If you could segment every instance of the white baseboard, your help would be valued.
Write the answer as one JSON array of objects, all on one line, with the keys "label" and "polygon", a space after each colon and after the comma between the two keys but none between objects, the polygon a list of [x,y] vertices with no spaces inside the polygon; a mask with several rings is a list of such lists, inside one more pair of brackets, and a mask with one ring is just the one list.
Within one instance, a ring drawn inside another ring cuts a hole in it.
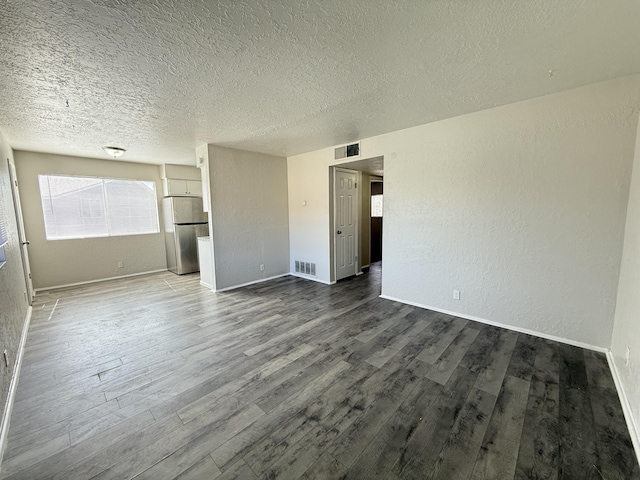
[{"label": "white baseboard", "polygon": [[214,291],[213,286],[207,283],[200,280],[200,285],[204,287],[213,291]]},{"label": "white baseboard", "polygon": [[607,358],[612,375],[623,411],[632,442],[636,455],[637,462],[640,462],[640,429],[634,417],[631,409],[629,400],[624,389],[614,356],[611,351],[607,351]]},{"label": "white baseboard", "polygon": [[224,292],[251,285],[264,282],[275,279],[290,275],[289,273],[286,273],[252,281],[220,289],[214,290],[214,292]]},{"label": "white baseboard", "polygon": [[331,282],[319,279],[320,278],[305,275],[294,272],[290,272],[289,275],[299,278],[300,278],[313,281],[327,285],[332,285],[336,283],[335,281]]},{"label": "white baseboard", "polygon": [[2,464],[2,460],[6,444],[10,424],[10,420],[18,384],[23,356],[25,348],[31,318],[33,309],[29,306],[24,320],[21,338],[17,353],[15,366],[11,380],[7,399],[0,427],[0,471]]},{"label": "white baseboard", "polygon": [[166,269],[158,269],[160,270],[155,270],[136,273],[119,276],[109,277],[105,278],[73,283],[53,286],[42,288],[34,289],[34,293],[59,289],[64,288],[84,285],[103,282],[107,281],[127,278],[157,273],[169,271]]},{"label": "white baseboard", "polygon": [[386,295],[380,295],[380,298],[386,299],[430,310],[486,324],[493,326],[507,329],[530,335],[535,336],[562,343],[603,353],[610,351],[606,348],[593,345],[540,332],[510,325],[492,321],[486,319],[433,307],[426,305],[401,299]]}]

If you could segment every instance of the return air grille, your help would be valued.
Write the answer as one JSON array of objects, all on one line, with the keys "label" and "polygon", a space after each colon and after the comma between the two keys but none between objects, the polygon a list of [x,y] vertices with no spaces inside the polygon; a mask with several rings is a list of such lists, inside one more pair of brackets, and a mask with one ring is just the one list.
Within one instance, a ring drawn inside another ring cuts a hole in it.
[{"label": "return air grille", "polygon": [[312,276],[316,276],[316,263],[307,262],[296,260],[295,263],[295,272],[303,274]]},{"label": "return air grille", "polygon": [[356,157],[360,155],[360,143],[351,144],[336,148],[335,147],[334,154],[334,158],[339,159],[352,157]]}]

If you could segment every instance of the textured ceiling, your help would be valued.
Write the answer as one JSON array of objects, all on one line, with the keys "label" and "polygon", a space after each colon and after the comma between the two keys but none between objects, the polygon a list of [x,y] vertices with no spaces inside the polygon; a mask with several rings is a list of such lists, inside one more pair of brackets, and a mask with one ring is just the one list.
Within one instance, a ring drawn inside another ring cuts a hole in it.
[{"label": "textured ceiling", "polygon": [[13,148],[102,158],[101,145],[117,145],[129,150],[122,160],[194,164],[194,147],[207,143],[280,155],[292,155],[603,80],[640,72],[640,2],[636,0],[453,0],[449,1],[405,0],[230,0],[181,2],[174,0],[0,0],[0,127]]},{"label": "textured ceiling", "polygon": [[382,176],[384,171],[384,158],[381,156],[378,157],[368,158],[351,162],[340,163],[340,167],[347,168],[356,170],[372,175]]}]

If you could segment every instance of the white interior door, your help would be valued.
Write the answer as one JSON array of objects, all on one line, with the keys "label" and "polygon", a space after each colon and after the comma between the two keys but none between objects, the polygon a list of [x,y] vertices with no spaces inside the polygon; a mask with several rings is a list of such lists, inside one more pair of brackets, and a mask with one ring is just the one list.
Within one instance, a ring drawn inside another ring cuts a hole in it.
[{"label": "white interior door", "polygon": [[26,283],[26,290],[28,302],[31,306],[33,298],[33,288],[28,253],[28,248],[29,243],[25,235],[24,224],[22,214],[17,177],[14,164],[8,160],[9,171],[14,203],[15,213],[17,223],[19,240],[21,248],[22,259],[24,272]]},{"label": "white interior door", "polygon": [[335,265],[336,281],[356,274],[357,264],[357,249],[357,214],[358,208],[357,181],[357,173],[353,171],[338,169],[336,167],[334,181],[334,225]]}]

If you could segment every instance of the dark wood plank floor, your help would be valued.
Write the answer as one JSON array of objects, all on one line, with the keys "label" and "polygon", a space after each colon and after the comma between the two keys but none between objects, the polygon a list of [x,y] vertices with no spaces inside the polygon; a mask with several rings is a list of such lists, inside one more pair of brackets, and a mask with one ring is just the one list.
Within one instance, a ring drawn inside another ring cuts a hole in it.
[{"label": "dark wood plank floor", "polygon": [[50,292],[37,297],[0,478],[18,479],[169,479],[296,478],[467,479],[640,479],[640,473],[605,355],[381,299],[378,265],[367,274],[329,286],[289,277],[215,295],[199,286],[197,275],[179,277],[165,273]]}]

